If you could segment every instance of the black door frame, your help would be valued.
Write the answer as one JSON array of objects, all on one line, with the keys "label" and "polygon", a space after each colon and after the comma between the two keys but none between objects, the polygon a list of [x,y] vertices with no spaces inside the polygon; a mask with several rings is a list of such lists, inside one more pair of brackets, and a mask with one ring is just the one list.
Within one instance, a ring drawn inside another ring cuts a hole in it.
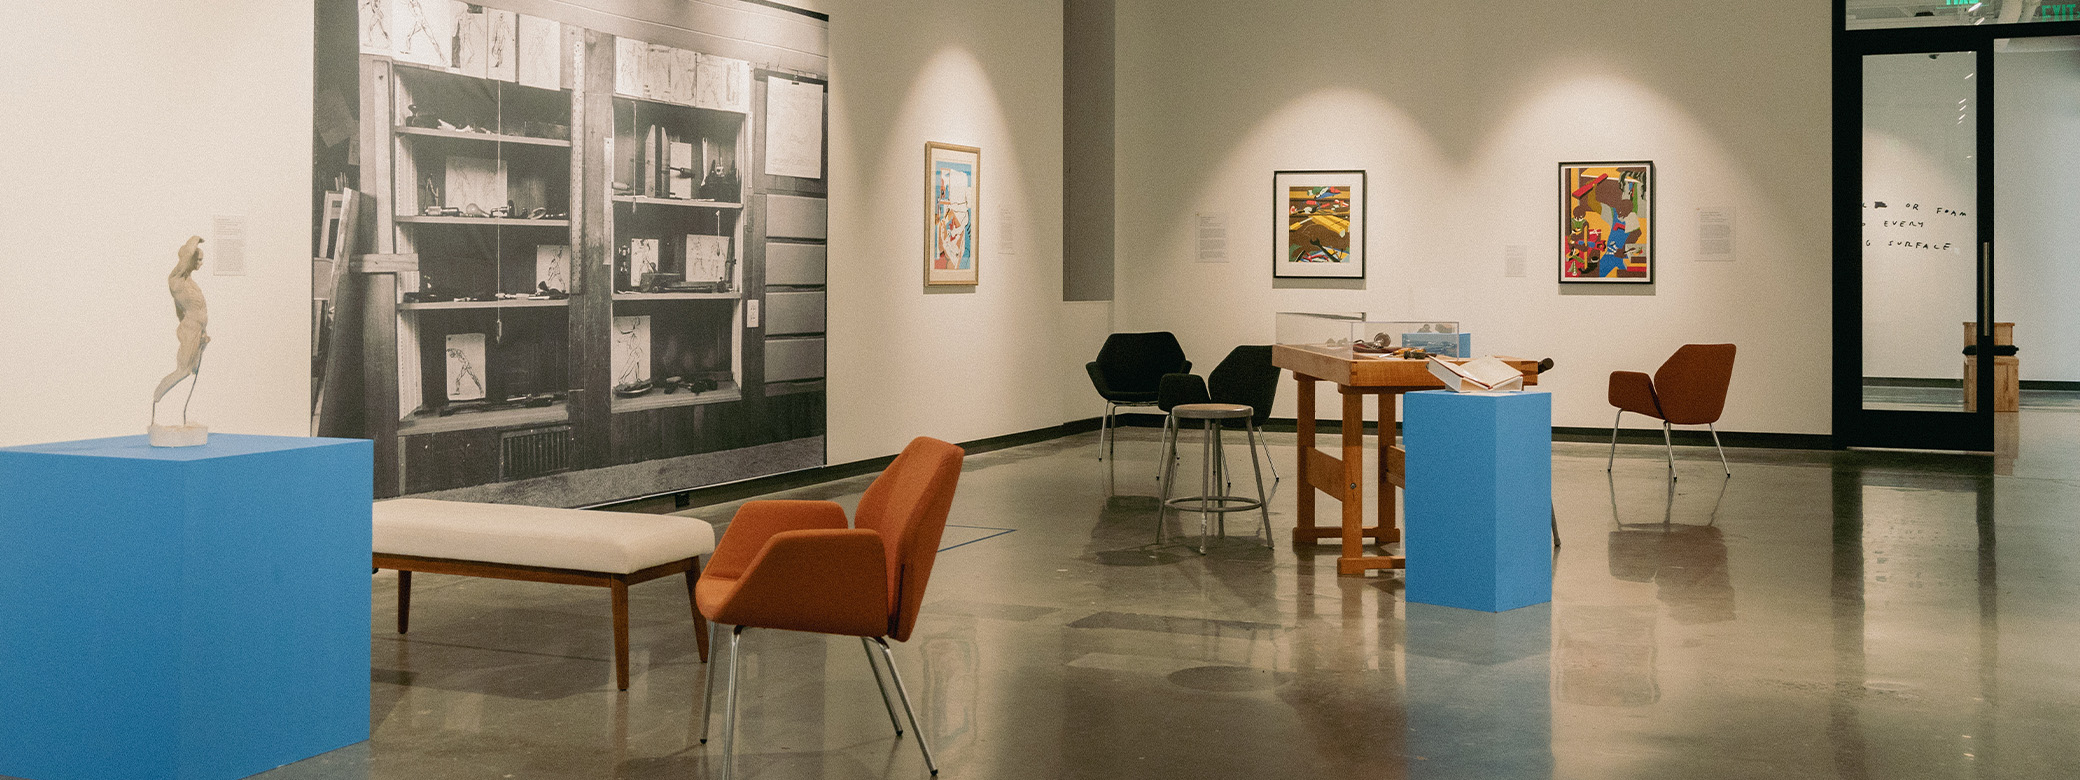
[{"label": "black door frame", "polygon": [[[1992,323],[1994,319],[1994,210],[1995,102],[1994,41],[2004,38],[2080,36],[2080,22],[2042,22],[1848,31],[1846,1],[1834,4],[1834,132],[1833,425],[1835,446],[1955,450],[1991,452],[1994,448]],[[1976,289],[1974,294],[1977,328],[1976,412],[1870,410],[1863,408],[1863,60],[1870,54],[1976,52],[1977,203]]]}]

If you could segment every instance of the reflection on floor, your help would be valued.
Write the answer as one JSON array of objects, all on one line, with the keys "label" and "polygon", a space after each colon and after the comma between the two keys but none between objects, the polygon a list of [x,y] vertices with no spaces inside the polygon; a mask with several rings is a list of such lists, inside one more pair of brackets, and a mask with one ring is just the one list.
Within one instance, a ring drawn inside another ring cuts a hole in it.
[{"label": "reflection on floor", "polygon": [[[1864,408],[1912,411],[1965,411],[1962,387],[1914,387],[1879,385],[1866,385],[1863,389]],[[2018,406],[2023,410],[2080,412],[2080,391],[2021,389],[2018,398]]]},{"label": "reflection on floor", "polygon": [[[1253,544],[1254,522],[1230,523],[1231,537],[1203,558],[1179,544],[1197,518],[1171,516],[1169,544],[1157,544],[1153,432],[1128,430],[1110,487],[1089,435],[971,457],[953,513],[964,545],[941,553],[917,635],[898,655],[945,778],[1716,778],[2080,777],[2080,709],[2080,523],[2080,438],[2068,427],[2055,444],[2033,434],[1997,471],[1986,456],[1732,450],[1734,477],[1722,478],[1709,448],[1678,451],[1679,482],[1668,482],[1660,447],[1624,446],[1614,474],[1605,474],[1603,445],[1556,444],[1555,602],[1498,615],[1403,603],[1400,574],[1338,578],[1330,545],[1295,551],[1284,533],[1295,523],[1291,473],[1272,498],[1276,550]],[[702,679],[680,584],[665,580],[633,588],[633,684],[625,694],[614,691],[605,595],[578,588],[422,575],[409,639],[391,633],[394,579],[376,576],[372,596],[373,740],[267,774],[263,778],[689,778],[712,776],[718,746],[696,743]],[[802,634],[757,631],[747,637],[738,771],[743,778],[926,778],[915,745],[893,736],[857,643]],[[797,492],[853,503],[864,478]],[[1293,461],[1290,434],[1272,437],[1281,464]],[[720,523],[731,506],[693,512]]]}]

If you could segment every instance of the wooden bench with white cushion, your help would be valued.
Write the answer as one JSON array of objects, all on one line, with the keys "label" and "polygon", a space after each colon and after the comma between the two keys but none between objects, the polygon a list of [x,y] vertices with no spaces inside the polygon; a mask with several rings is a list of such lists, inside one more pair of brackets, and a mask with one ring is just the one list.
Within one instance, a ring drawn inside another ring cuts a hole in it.
[{"label": "wooden bench with white cushion", "polygon": [[[690,602],[700,573],[700,557],[714,550],[715,537],[712,525],[696,518],[419,499],[394,499],[374,504],[373,567],[398,571],[398,633],[407,632],[412,572],[419,572],[602,587],[611,589],[617,685],[623,691],[629,687],[628,585],[683,573]],[[705,663],[709,652],[706,624],[695,605],[691,610],[700,658]]]}]

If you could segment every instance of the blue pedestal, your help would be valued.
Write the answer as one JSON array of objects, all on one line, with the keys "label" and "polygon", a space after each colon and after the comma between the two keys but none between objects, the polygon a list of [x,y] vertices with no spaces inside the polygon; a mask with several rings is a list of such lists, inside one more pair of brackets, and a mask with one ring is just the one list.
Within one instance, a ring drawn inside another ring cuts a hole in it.
[{"label": "blue pedestal", "polygon": [[1406,599],[1410,602],[1498,612],[1551,601],[1551,400],[1546,392],[1462,393],[1427,391],[1404,395]]},{"label": "blue pedestal", "polygon": [[371,545],[372,445],[369,441],[216,434],[205,447],[154,449],[140,436],[0,449],[0,774],[43,780],[106,778],[202,780],[243,777],[365,740],[369,737],[368,577]]}]

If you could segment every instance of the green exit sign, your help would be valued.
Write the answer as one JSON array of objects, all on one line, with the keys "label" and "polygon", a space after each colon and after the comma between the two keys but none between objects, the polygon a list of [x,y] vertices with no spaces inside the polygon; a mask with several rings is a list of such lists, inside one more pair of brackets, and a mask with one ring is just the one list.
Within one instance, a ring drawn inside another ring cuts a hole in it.
[{"label": "green exit sign", "polygon": [[2070,3],[2063,3],[2059,4],[2049,4],[2040,6],[2038,10],[2038,20],[2043,21],[2069,21],[2080,20],[2080,4]]}]

